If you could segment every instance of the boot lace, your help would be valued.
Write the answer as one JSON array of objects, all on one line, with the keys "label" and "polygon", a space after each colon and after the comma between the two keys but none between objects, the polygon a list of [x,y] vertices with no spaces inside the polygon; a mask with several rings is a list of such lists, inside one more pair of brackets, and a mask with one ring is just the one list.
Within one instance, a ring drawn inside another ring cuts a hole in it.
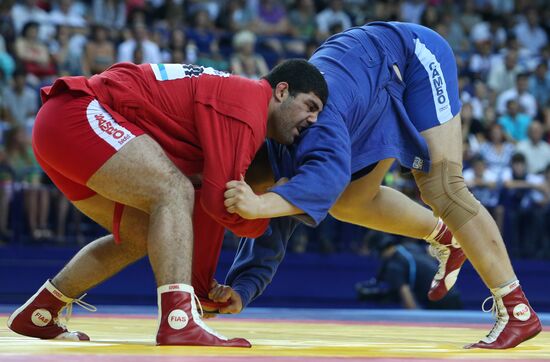
[{"label": "boot lace", "polygon": [[431,256],[437,259],[439,263],[438,270],[434,277],[437,281],[442,279],[445,273],[446,263],[451,252],[448,246],[440,244],[435,240],[429,243],[428,251]]},{"label": "boot lace", "polygon": [[[58,318],[55,319],[55,323],[60,327],[66,329],[66,325],[69,321],[72,315],[73,308],[73,304],[77,304],[84,309],[91,312],[96,312],[98,308],[82,300],[88,294],[86,293],[80,297],[65,305],[59,312]],[[62,316],[64,320],[64,324],[60,320]]]},{"label": "boot lace", "polygon": [[[486,336],[486,342],[491,343],[495,341],[498,337],[504,328],[506,324],[506,320],[501,316],[502,313],[500,309],[493,296],[488,296],[482,304],[482,310],[485,314],[491,312],[493,316],[496,320],[494,326]],[[492,304],[490,309],[485,309],[485,304],[491,299]]]}]

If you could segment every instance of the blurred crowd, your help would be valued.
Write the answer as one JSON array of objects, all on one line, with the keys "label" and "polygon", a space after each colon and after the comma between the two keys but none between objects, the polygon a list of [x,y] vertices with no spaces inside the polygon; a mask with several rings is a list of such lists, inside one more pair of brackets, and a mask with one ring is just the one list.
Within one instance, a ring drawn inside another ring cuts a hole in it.
[{"label": "blurred crowd", "polygon": [[[390,1],[350,0],[1,0],[0,6],[0,242],[51,241],[61,243],[83,243],[102,231],[75,210],[55,188],[36,163],[29,142],[35,115],[40,105],[39,89],[61,76],[72,75],[88,76],[101,72],[115,62],[128,61],[136,63],[191,63],[214,67],[251,78],[258,78],[279,61],[291,57],[308,57],[327,37],[350,27],[377,20],[392,20],[419,23],[434,29],[447,39],[456,54],[462,108],[465,177],[473,192],[495,217],[513,257],[550,258],[550,20],[550,5],[547,0],[396,0]],[[329,252],[336,250],[353,250],[360,253],[367,252],[369,231],[329,219],[317,230],[300,229],[292,241],[292,249],[297,252],[313,249]],[[417,192],[410,177],[396,169],[386,177],[386,184],[399,188],[417,198]],[[313,238],[321,242],[308,243]]]}]

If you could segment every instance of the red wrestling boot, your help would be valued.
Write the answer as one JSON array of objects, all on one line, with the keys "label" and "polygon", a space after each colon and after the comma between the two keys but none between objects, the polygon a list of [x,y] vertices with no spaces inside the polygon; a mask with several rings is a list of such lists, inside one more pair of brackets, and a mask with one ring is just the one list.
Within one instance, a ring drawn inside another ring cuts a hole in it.
[{"label": "red wrestling boot", "polygon": [[62,293],[48,280],[26,303],[10,315],[7,324],[10,329],[16,333],[26,336],[44,339],[55,339],[81,341],[89,341],[90,339],[87,335],[81,332],[69,332],[65,326],[59,320],[62,311],[66,308],[67,312],[65,319],[68,321],[72,311],[72,302],[76,303],[90,311],[96,311],[96,308],[78,299],[74,299],[67,297]]},{"label": "red wrestling boot", "polygon": [[432,281],[428,296],[429,300],[433,301],[437,301],[443,298],[454,285],[456,283],[460,270],[466,259],[466,257],[458,243],[450,231],[440,218],[438,223],[431,235],[425,239],[430,244],[429,248],[430,254],[438,260],[439,264],[439,269]]},{"label": "red wrestling boot", "polygon": [[541,332],[542,326],[539,319],[526,298],[517,280],[504,287],[492,292],[493,296],[486,299],[484,303],[492,298],[493,300],[493,306],[489,311],[482,308],[484,312],[493,311],[497,319],[492,329],[487,336],[477,343],[465,346],[465,348],[505,349],[514,347],[527,340],[531,339]]},{"label": "red wrestling boot", "polygon": [[238,338],[229,339],[217,333],[206,325],[202,320],[197,310],[194,291],[192,286],[184,284],[171,284],[158,287],[159,326],[156,338],[157,345],[182,345],[205,346],[246,347],[248,348],[252,346],[246,339]]}]

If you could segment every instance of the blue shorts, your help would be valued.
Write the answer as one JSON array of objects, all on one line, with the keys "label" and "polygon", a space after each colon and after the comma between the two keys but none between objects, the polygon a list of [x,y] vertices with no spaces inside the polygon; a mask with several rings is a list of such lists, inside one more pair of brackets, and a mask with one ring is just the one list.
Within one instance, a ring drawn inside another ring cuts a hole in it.
[{"label": "blue shorts", "polygon": [[[440,125],[451,120],[460,112],[461,104],[459,99],[457,69],[454,54],[445,39],[430,29],[416,24],[375,22],[358,28],[353,28],[330,39],[313,57],[313,63],[328,73],[329,91],[329,102],[334,102],[337,109],[354,109],[353,116],[343,117],[348,128],[351,140],[351,170],[354,174],[382,159],[395,158],[405,167],[424,171],[429,171],[430,164],[428,148],[420,132]],[[355,106],[350,99],[355,95],[341,96],[347,90],[336,87],[336,83],[345,83],[343,87],[352,88],[358,86],[348,93],[356,93],[362,104]],[[350,79],[337,82],[333,80],[335,74],[349,74]],[[394,73],[393,64],[399,68],[402,80]],[[341,98],[346,98],[351,106],[339,102]],[[340,95],[331,99],[336,94]]]},{"label": "blue shorts", "polygon": [[[380,38],[391,63],[396,64],[400,69],[405,87],[403,102],[408,115],[417,130],[422,131],[442,124],[450,120],[460,112],[461,105],[458,92],[458,81],[456,61],[452,50],[446,40],[433,30],[419,25],[406,23],[381,23],[375,22],[367,26],[368,32]],[[391,28],[395,31],[387,31]]]}]

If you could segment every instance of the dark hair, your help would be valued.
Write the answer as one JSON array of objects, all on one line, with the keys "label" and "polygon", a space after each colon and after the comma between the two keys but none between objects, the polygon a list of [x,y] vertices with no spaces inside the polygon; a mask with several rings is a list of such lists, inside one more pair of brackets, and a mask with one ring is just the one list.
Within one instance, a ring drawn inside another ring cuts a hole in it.
[{"label": "dark hair", "polygon": [[320,71],[314,65],[303,59],[290,59],[283,62],[276,66],[263,78],[267,80],[274,89],[279,82],[287,82],[289,85],[290,96],[294,96],[298,93],[307,93],[312,92],[319,97],[324,106],[328,98],[328,87],[324,78]]},{"label": "dark hair", "polygon": [[29,29],[34,28],[38,29],[40,25],[39,24],[38,22],[34,21],[28,21],[30,22],[26,22],[23,27],[21,33],[23,37],[27,36]]},{"label": "dark hair", "polygon": [[511,163],[526,163],[526,157],[521,153],[515,153],[511,158]]}]

